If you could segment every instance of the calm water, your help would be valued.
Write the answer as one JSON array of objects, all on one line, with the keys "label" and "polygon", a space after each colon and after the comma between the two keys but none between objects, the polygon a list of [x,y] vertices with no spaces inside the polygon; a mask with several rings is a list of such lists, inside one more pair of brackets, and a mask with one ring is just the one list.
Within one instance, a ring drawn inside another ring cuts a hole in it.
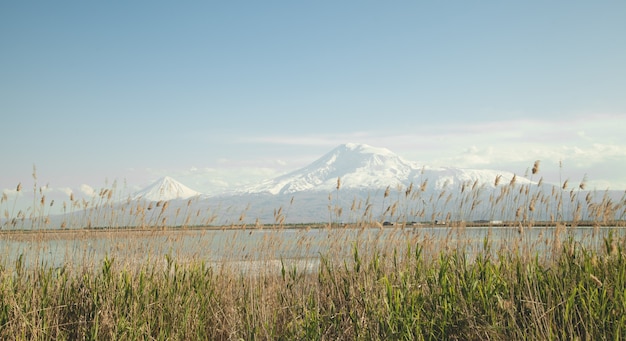
[{"label": "calm water", "polygon": [[448,250],[462,247],[469,255],[483,249],[486,237],[490,241],[493,251],[502,247],[522,247],[534,253],[544,254],[553,249],[556,242],[571,238],[587,247],[598,248],[604,245],[604,238],[611,233],[616,237],[626,237],[626,228],[568,228],[558,231],[554,228],[531,228],[519,233],[518,229],[501,227],[456,229],[445,227],[418,227],[401,229],[320,229],[246,230],[195,230],[156,232],[152,231],[127,233],[111,232],[100,232],[88,234],[72,239],[62,236],[51,238],[13,239],[8,235],[0,235],[0,264],[9,264],[15,262],[19,256],[28,267],[36,264],[57,267],[65,265],[80,266],[98,266],[106,256],[122,263],[163,262],[169,257],[178,261],[191,260],[202,260],[215,265],[228,264],[246,268],[256,268],[269,264],[279,268],[282,262],[290,266],[294,264],[301,268],[314,268],[319,264],[320,256],[350,258],[356,246],[361,254],[376,249],[381,252],[403,251],[418,244],[428,251]]}]

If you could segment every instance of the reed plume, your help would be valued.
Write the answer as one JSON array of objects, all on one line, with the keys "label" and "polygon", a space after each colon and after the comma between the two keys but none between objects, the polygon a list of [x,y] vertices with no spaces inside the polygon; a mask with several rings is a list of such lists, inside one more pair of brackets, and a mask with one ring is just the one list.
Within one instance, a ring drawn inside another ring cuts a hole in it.
[{"label": "reed plume", "polygon": [[534,174],[538,173],[539,170],[540,160],[536,160],[534,163],[532,170],[532,174],[534,175]]}]

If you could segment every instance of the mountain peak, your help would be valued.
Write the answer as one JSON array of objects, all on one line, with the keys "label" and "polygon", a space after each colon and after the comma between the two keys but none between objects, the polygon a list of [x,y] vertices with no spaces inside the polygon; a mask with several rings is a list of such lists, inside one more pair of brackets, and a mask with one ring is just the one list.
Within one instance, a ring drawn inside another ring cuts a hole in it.
[{"label": "mountain peak", "polygon": [[285,194],[308,190],[327,191],[337,187],[337,178],[341,178],[342,188],[384,188],[390,185],[396,185],[404,182],[412,174],[416,172],[417,167],[411,163],[404,160],[386,148],[377,148],[365,144],[347,143],[338,146],[308,166],[277,178],[266,181],[257,186],[249,188],[247,192],[257,193],[264,192],[274,194]]},{"label": "mountain peak", "polygon": [[191,189],[169,176],[164,176],[142,190],[138,191],[133,195],[133,199],[142,199],[152,201],[170,200],[181,199],[185,199],[196,196],[201,195],[201,193]]},{"label": "mountain peak", "polygon": [[[400,185],[407,186],[412,183],[430,182],[432,190],[439,190],[469,183],[475,183],[492,187],[496,177],[501,176],[504,181],[509,181],[515,174],[493,170],[478,170],[449,167],[422,167],[412,162],[405,160],[388,149],[384,148],[373,147],[366,144],[352,143],[346,143],[338,146],[306,167],[284,175],[241,190],[240,193],[248,193],[291,194],[299,192],[331,192],[337,189],[338,177],[341,181],[341,189],[364,190],[383,189]],[[530,183],[528,179],[517,177],[519,182]]]}]

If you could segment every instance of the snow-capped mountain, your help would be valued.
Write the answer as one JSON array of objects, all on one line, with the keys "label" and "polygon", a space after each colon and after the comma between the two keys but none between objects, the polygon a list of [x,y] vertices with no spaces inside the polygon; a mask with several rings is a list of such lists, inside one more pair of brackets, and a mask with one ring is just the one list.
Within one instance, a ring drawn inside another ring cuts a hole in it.
[{"label": "snow-capped mountain", "polygon": [[[399,221],[457,221],[490,220],[515,221],[526,215],[531,219],[549,220],[559,216],[570,220],[578,206],[573,200],[579,200],[581,207],[588,207],[587,194],[592,202],[601,202],[607,194],[578,193],[574,196],[553,185],[542,184],[506,171],[422,166],[404,159],[387,149],[360,144],[348,143],[339,146],[304,168],[228,194],[207,196],[191,189],[170,177],[164,177],[144,189],[133,194],[126,204],[135,205],[129,212],[146,212],[139,207],[152,207],[147,201],[172,201],[170,205],[163,205],[158,214],[139,215],[106,214],[106,210],[116,210],[124,205],[101,208],[96,206],[75,214],[72,220],[77,227],[92,226],[135,226],[169,224],[173,226],[186,225],[253,225],[257,223],[272,224],[314,222]],[[87,210],[103,210],[97,216],[116,218],[120,221],[92,221],[93,216]],[[569,199],[562,207],[542,199],[556,200],[562,196]],[[623,192],[615,192],[615,201],[622,200]],[[581,212],[582,219],[589,219],[591,213]],[[59,216],[59,222],[66,217]]]},{"label": "snow-capped mountain", "polygon": [[[306,167],[276,178],[265,181],[258,185],[249,187],[239,193],[291,194],[306,191],[321,191],[328,192],[337,189],[339,179],[341,189],[358,190],[368,190],[385,188],[389,186],[393,188],[399,185],[408,186],[411,182],[415,185],[426,182],[429,188],[437,190],[476,182],[480,185],[494,187],[496,177],[500,176],[501,183],[509,181],[513,178],[514,173],[492,170],[479,170],[448,167],[421,167],[415,163],[404,159],[385,148],[378,148],[363,144],[348,143],[339,146]],[[516,182],[529,184],[530,180],[520,177],[516,177]]]},{"label": "snow-capped mountain", "polygon": [[202,193],[193,190],[172,178],[167,176],[166,175],[147,187],[135,193],[130,197],[134,200],[139,200],[141,199],[151,201],[163,201],[181,199],[185,199],[201,195]]},{"label": "snow-capped mountain", "polygon": [[[283,208],[285,222],[323,221],[334,215],[335,219],[342,220],[375,219],[380,221],[384,220],[405,219],[409,221],[447,219],[463,220],[470,219],[509,219],[496,210],[491,201],[498,197],[504,188],[515,188],[535,182],[510,172],[503,171],[421,166],[405,159],[384,148],[378,148],[363,144],[348,143],[340,145],[307,166],[292,172],[237,191],[235,195],[219,196],[220,202],[232,212],[246,208],[246,216],[259,217],[262,222],[271,223],[283,217],[276,217],[277,208]],[[402,216],[389,214],[392,206],[405,208]],[[526,196],[520,196],[518,207],[527,205]],[[411,184],[415,195],[408,195]],[[337,215],[338,210],[344,212],[342,216]],[[513,181],[516,187],[508,187]],[[230,216],[230,222],[238,218]]]},{"label": "snow-capped mountain", "polygon": [[417,168],[414,164],[403,159],[385,148],[377,148],[362,144],[349,143],[340,145],[308,166],[290,173],[264,182],[258,185],[247,188],[243,192],[254,193],[287,194],[304,191],[331,191],[337,187],[337,179],[340,178],[342,188],[360,189],[384,187],[404,182],[411,177]]}]

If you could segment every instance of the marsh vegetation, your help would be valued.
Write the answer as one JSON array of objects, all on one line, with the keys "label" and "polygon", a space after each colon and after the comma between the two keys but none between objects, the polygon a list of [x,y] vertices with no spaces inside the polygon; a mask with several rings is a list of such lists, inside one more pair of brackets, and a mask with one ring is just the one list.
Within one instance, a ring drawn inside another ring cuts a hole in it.
[{"label": "marsh vegetation", "polygon": [[[603,192],[584,192],[584,182],[571,189],[565,182],[547,192],[536,183],[522,185],[496,178],[490,192],[479,184],[470,183],[435,194],[425,194],[427,181],[404,188],[388,188],[377,201],[353,201],[349,207],[340,206],[341,180],[328,198],[328,221],[288,227],[284,223],[290,204],[276,209],[272,225],[249,221],[245,211],[227,227],[212,224],[221,212],[194,211],[192,203],[130,203],[122,211],[109,209],[116,205],[114,189],[102,189],[93,202],[69,200],[68,212],[54,229],[45,208],[52,204],[39,196],[29,214],[11,211],[13,204],[5,195],[2,199],[3,223],[2,244],[0,267],[0,339],[249,339],[429,339],[621,339],[626,337],[626,239],[624,232],[625,199],[616,200]],[[473,217],[479,205],[487,205],[495,217],[504,214],[503,221],[474,229],[465,217]],[[130,216],[138,222],[131,230],[123,222]],[[80,217],[91,224],[69,228]],[[165,214],[174,209],[175,223],[168,223]],[[431,225],[440,220],[445,226]]]}]

